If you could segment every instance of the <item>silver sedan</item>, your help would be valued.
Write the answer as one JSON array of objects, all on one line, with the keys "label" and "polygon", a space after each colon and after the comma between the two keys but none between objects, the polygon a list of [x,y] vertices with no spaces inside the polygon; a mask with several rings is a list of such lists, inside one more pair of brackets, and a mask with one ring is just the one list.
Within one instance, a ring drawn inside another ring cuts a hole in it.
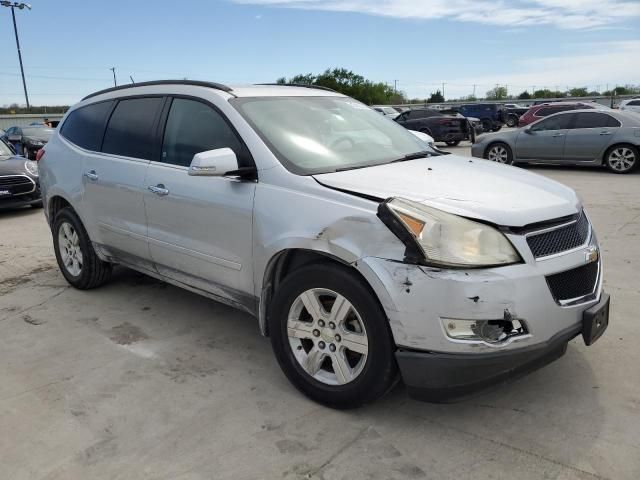
[{"label": "silver sedan", "polygon": [[545,163],[561,165],[581,165],[590,166],[604,165],[613,173],[628,173],[634,170],[640,162],[640,115],[609,110],[605,111],[595,111],[592,109],[561,112],[542,119],[526,127],[514,130],[485,135],[472,146],[472,156],[507,164],[522,163]]}]

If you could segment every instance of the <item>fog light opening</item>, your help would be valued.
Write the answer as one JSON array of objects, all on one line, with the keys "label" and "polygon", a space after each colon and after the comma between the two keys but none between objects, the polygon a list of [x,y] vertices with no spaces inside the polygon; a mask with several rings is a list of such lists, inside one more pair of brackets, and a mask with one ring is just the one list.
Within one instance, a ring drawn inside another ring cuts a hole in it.
[{"label": "fog light opening", "polygon": [[453,339],[492,344],[501,344],[515,337],[526,335],[529,333],[527,328],[524,322],[514,318],[506,311],[503,319],[480,320],[442,319],[443,325],[447,336]]}]

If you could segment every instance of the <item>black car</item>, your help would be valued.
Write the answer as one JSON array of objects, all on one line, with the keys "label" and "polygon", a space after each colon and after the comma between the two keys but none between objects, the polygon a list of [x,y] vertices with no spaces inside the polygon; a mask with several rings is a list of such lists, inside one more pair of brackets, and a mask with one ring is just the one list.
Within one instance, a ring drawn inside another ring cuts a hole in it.
[{"label": "black car", "polygon": [[49,140],[55,130],[43,125],[37,125],[35,126],[15,126],[7,129],[2,138],[5,142],[12,144],[18,154],[22,155],[26,158],[35,159],[38,150],[42,148]]},{"label": "black car", "polygon": [[472,142],[475,140],[475,131],[471,124],[465,117],[457,115],[446,115],[432,109],[424,108],[404,111],[394,119],[398,123],[408,129],[422,132],[427,134],[434,138],[435,142],[444,142],[450,146],[456,146],[463,140],[468,140]]},{"label": "black car", "polygon": [[41,192],[40,191],[37,163],[22,157],[15,156],[13,149],[5,142],[0,139],[0,209],[30,205],[35,208],[42,206]]}]

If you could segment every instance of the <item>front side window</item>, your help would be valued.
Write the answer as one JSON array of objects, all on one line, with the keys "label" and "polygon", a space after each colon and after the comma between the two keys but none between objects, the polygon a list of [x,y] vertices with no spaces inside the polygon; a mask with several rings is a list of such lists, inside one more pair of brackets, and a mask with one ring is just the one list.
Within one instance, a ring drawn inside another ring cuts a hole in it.
[{"label": "front side window", "polygon": [[573,128],[572,127],[574,115],[568,113],[566,114],[555,115],[544,120],[542,120],[532,126],[531,129],[533,131],[541,131],[560,130]]},{"label": "front side window", "polygon": [[260,97],[238,98],[230,101],[261,137],[287,169],[297,174],[306,175],[382,164],[402,158],[406,155],[425,150],[425,144],[400,125],[383,117],[365,105],[351,98],[306,96],[302,97]]},{"label": "front side window", "polygon": [[88,150],[99,151],[105,126],[106,118],[112,107],[113,101],[106,101],[85,106],[71,112],[65,121],[59,133],[68,140],[78,146]]},{"label": "front side window", "polygon": [[154,123],[162,104],[163,99],[159,97],[150,97],[148,98],[137,98],[121,100],[116,107],[111,116],[104,137],[102,152],[142,159],[151,160],[153,156],[153,133]]},{"label": "front side window", "polygon": [[196,153],[227,147],[232,149],[238,158],[239,166],[245,166],[241,160],[245,157],[242,144],[235,133],[220,114],[208,105],[198,101],[179,98],[175,98],[172,103],[165,129],[162,151],[162,162],[183,166],[189,166]]}]

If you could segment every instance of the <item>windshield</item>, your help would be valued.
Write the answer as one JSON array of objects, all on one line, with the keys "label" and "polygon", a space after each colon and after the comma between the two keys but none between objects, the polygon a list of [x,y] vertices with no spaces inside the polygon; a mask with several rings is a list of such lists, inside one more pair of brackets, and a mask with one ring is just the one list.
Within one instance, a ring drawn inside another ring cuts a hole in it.
[{"label": "windshield", "polygon": [[0,157],[9,157],[14,155],[13,153],[8,146],[9,145],[6,145],[4,141],[0,140]]},{"label": "windshield", "polygon": [[425,149],[425,144],[401,126],[354,99],[341,97],[254,97],[232,99],[232,103],[257,132],[287,169],[297,174],[305,175],[384,164]]},{"label": "windshield", "polygon": [[23,136],[40,140],[48,141],[54,132],[54,129],[43,127],[22,127]]}]

